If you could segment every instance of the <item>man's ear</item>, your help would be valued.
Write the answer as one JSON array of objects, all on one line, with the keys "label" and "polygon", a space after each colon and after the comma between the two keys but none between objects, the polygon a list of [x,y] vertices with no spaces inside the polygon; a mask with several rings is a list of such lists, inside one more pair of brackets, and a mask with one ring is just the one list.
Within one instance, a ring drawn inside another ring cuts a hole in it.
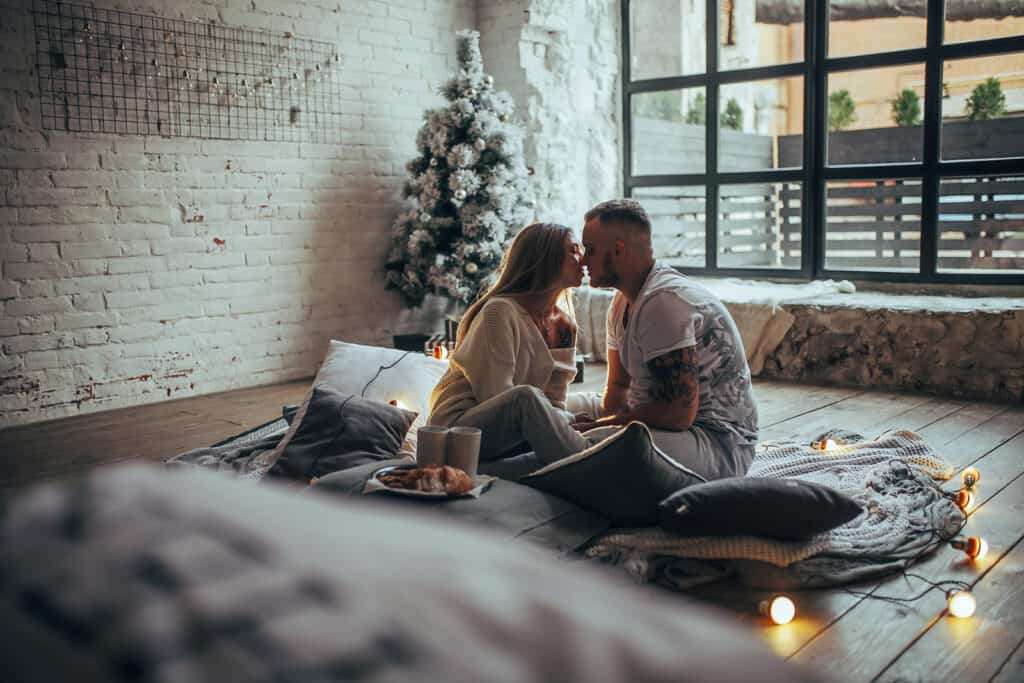
[{"label": "man's ear", "polygon": [[625,241],[622,239],[616,239],[613,244],[613,252],[615,256],[620,257],[625,254],[626,248]]}]

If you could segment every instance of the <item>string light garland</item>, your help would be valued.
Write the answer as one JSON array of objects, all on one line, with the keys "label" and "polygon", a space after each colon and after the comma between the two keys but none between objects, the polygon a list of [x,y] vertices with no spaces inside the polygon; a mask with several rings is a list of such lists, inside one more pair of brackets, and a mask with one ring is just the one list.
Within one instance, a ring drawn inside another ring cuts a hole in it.
[{"label": "string light garland", "polygon": [[968,590],[960,590],[958,591],[953,591],[947,594],[947,609],[952,616],[958,618],[969,618],[976,612],[976,601],[972,593]]},{"label": "string light garland", "polygon": [[[965,486],[954,493],[941,491],[942,495],[954,502],[964,514],[957,530],[949,537],[941,529],[930,528],[930,537],[919,552],[909,559],[908,567],[934,548],[932,541],[937,539],[964,553],[973,561],[985,558],[989,549],[987,541],[979,536],[960,536],[969,521],[968,513],[974,509],[977,498],[971,489],[981,478],[980,472],[972,467],[963,471],[961,478]],[[970,590],[972,586],[970,582],[959,580],[932,581],[920,575],[903,570],[903,576],[921,581],[928,586],[918,594],[908,597],[878,594],[872,591],[845,590],[848,594],[866,599],[879,600],[895,604],[907,604],[917,601],[933,590],[941,590],[946,597],[948,614],[955,618],[969,618],[975,614],[977,607],[976,599]],[[788,624],[796,614],[796,606],[792,599],[784,595],[777,595],[768,600],[760,601],[757,612],[768,617],[775,624]],[[829,450],[827,446],[832,440],[819,440],[810,445],[817,450]],[[891,460],[888,464],[906,465],[900,460]]]},{"label": "string light garland", "polygon": [[976,500],[974,492],[969,489],[964,488],[951,495],[951,497],[956,504],[965,512],[970,512],[974,507]]},{"label": "string light garland", "polygon": [[775,625],[784,625],[789,623],[794,619],[796,612],[795,602],[789,597],[785,595],[778,595],[768,600],[761,601],[758,606],[758,611],[760,615],[767,616]]},{"label": "string light garland", "polygon": [[971,488],[980,481],[981,476],[979,471],[973,467],[969,467],[962,472],[962,482],[966,488]]},{"label": "string light garland", "polygon": [[949,544],[954,548],[962,551],[972,559],[982,559],[987,555],[988,549],[988,545],[985,539],[977,536],[965,537],[960,536],[953,539]]}]

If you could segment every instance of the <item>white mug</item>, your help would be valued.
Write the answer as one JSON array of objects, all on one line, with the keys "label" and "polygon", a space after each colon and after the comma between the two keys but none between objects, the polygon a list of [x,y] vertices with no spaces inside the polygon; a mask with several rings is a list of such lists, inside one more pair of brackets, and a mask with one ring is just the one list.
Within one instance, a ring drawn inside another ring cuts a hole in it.
[{"label": "white mug", "polygon": [[435,466],[441,466],[446,464],[446,456],[449,431],[447,427],[428,425],[418,427],[417,434],[416,461],[418,467]]},{"label": "white mug", "polygon": [[448,443],[447,464],[463,470],[471,477],[476,476],[478,464],[482,433],[479,428],[471,427],[453,427],[449,430]]}]

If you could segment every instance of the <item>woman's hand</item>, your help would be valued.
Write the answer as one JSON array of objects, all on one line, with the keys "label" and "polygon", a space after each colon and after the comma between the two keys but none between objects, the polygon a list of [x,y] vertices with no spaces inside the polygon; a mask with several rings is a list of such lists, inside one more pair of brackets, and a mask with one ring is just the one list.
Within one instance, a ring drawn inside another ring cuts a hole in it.
[{"label": "woman's hand", "polygon": [[576,345],[576,341],[578,330],[576,323],[563,311],[556,309],[557,312],[553,319],[547,341],[549,348],[574,348]]}]

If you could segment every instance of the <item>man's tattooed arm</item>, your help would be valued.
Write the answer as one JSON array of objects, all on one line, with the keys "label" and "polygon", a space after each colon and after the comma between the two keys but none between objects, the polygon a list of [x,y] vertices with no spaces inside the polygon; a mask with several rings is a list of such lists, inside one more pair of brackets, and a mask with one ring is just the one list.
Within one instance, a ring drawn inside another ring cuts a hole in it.
[{"label": "man's tattooed arm", "polygon": [[696,405],[699,397],[699,374],[696,345],[674,350],[651,360],[647,363],[652,379],[649,395],[652,400],[661,402],[691,404]]}]

